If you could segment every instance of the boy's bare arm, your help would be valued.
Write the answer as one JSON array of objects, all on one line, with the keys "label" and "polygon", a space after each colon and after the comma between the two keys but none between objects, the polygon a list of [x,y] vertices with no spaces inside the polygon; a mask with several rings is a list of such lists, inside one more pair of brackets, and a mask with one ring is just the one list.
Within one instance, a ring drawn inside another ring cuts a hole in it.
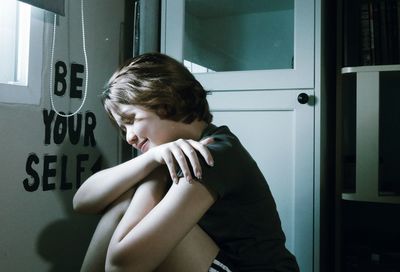
[{"label": "boy's bare arm", "polygon": [[118,165],[98,172],[88,178],[81,186],[76,193],[73,199],[73,206],[75,210],[79,212],[96,213],[100,213],[107,207],[124,193],[132,188],[145,178],[149,174],[160,165],[153,158],[151,154],[145,153],[128,161]]},{"label": "boy's bare arm", "polygon": [[212,157],[206,146],[210,141],[197,142],[192,140],[180,140],[154,147],[147,152],[122,164],[98,172],[90,177],[83,183],[74,196],[73,203],[74,209],[80,212],[94,213],[98,213],[102,211],[124,193],[135,186],[140,182],[155,169],[161,165],[166,165],[169,170],[172,179],[177,181],[175,166],[176,162],[181,167],[186,179],[190,181],[194,177],[189,177],[190,172],[188,162],[195,171],[201,175],[201,170],[195,150],[199,151],[206,161],[212,164]]},{"label": "boy's bare arm", "polygon": [[[110,271],[152,271],[158,267],[168,255],[179,243],[194,227],[207,210],[211,207],[216,200],[216,196],[198,181],[191,183],[181,181],[177,184],[172,184],[165,197],[142,219],[138,223],[134,218],[132,222],[129,217],[123,219],[117,228],[112,238],[107,255],[106,267]],[[130,215],[129,208],[126,215]]]}]

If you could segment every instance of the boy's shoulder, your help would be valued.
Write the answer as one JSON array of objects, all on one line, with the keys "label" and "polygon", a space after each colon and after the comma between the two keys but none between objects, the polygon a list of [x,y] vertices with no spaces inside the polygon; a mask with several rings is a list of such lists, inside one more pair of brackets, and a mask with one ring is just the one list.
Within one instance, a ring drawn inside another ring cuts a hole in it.
[{"label": "boy's shoulder", "polygon": [[227,160],[227,156],[240,156],[244,148],[241,144],[239,140],[234,133],[230,130],[228,126],[224,125],[220,126],[217,126],[211,123],[205,130],[202,135],[202,139],[209,138],[213,138],[213,142],[207,145],[213,156],[218,156],[218,154],[223,155]]},{"label": "boy's shoulder", "polygon": [[226,125],[218,126],[217,126],[213,124],[209,124],[205,129],[202,134],[201,139],[203,139],[211,137],[218,141],[225,140],[233,141],[234,140],[238,140],[237,138]]}]

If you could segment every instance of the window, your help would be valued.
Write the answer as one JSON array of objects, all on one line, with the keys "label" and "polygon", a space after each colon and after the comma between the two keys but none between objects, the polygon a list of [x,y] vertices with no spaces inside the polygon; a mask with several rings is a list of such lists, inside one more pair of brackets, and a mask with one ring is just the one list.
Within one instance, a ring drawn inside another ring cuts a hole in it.
[{"label": "window", "polygon": [[30,24],[30,16],[31,14],[30,5],[10,0],[7,0],[2,3],[3,6],[0,12],[3,13],[1,17],[0,32],[2,39],[1,44],[0,59],[3,59],[0,63],[0,68],[2,72],[0,75],[0,83],[27,85],[27,71],[29,60],[29,46]]},{"label": "window", "polygon": [[216,72],[208,68],[197,64],[189,61],[188,60],[184,60],[184,65],[190,72],[195,73],[201,73],[212,72]]},{"label": "window", "polygon": [[27,4],[14,0],[2,0],[0,4],[0,82],[0,102],[12,103],[39,104],[41,91],[42,45],[43,23],[43,13],[42,11]]}]

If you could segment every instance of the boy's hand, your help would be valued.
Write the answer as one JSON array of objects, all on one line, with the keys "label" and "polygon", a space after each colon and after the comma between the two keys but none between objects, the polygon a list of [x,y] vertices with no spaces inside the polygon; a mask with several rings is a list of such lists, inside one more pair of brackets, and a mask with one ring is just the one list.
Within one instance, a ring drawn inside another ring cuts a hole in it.
[{"label": "boy's hand", "polygon": [[166,164],[170,173],[172,180],[177,183],[178,179],[176,172],[176,167],[175,163],[177,162],[182,171],[185,178],[190,182],[192,182],[194,178],[193,178],[189,167],[188,162],[189,161],[195,175],[197,179],[202,179],[202,170],[198,158],[196,151],[198,151],[204,158],[208,165],[213,166],[214,163],[211,154],[206,146],[208,144],[213,142],[213,138],[207,138],[199,142],[192,140],[179,139],[173,142],[171,142],[157,146],[149,150],[149,152],[152,152],[156,161],[161,164]]}]

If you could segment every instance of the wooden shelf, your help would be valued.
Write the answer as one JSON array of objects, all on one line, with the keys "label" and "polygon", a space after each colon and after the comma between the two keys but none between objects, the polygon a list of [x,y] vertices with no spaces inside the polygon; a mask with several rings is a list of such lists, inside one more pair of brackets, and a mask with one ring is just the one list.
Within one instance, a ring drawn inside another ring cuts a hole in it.
[{"label": "wooden shelf", "polygon": [[375,65],[373,66],[364,66],[348,67],[344,67],[341,69],[341,73],[344,74],[350,73],[367,72],[377,72],[396,71],[400,71],[400,65]]},{"label": "wooden shelf", "polygon": [[342,193],[342,199],[344,200],[357,201],[368,202],[381,203],[385,203],[400,204],[400,196],[394,196],[376,195],[376,191],[375,194],[370,195],[353,193]]}]

